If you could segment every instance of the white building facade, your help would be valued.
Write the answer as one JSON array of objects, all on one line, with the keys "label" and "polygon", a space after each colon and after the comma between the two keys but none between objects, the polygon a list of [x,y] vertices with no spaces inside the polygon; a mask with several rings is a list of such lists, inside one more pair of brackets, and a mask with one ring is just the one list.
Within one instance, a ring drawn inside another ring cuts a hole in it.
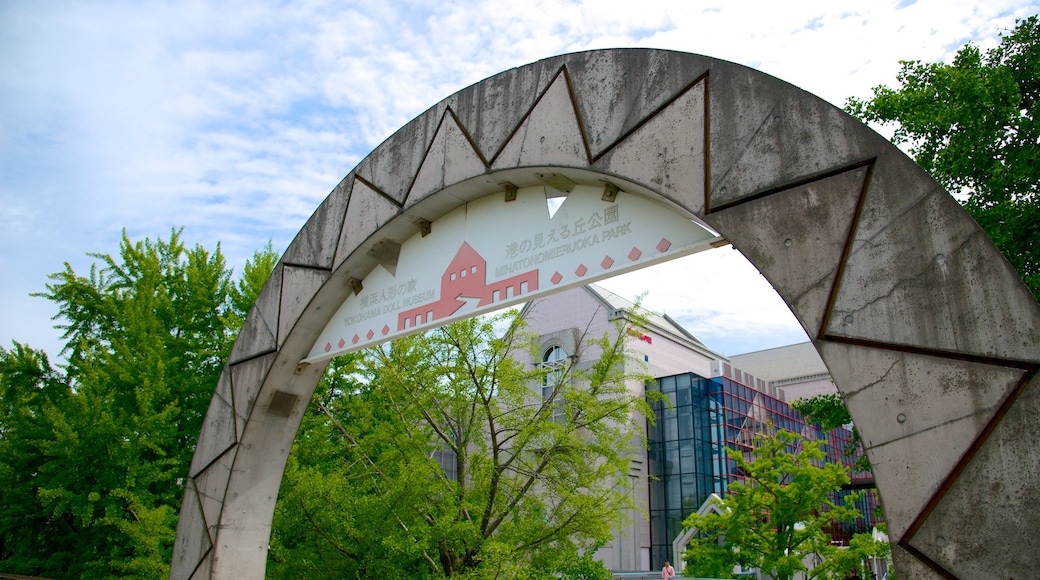
[{"label": "white building facade", "polygon": [[[810,342],[731,357],[714,352],[667,315],[642,312],[644,326],[632,324],[630,314],[635,304],[600,287],[591,285],[565,291],[527,303],[521,314],[537,340],[542,360],[530,364],[551,364],[564,355],[581,367],[598,359],[599,351],[586,345],[586,339],[617,334],[616,320],[625,319],[624,330],[630,334],[628,364],[641,367],[657,381],[649,385],[630,380],[631,393],[645,397],[647,387],[662,391],[672,404],[657,406],[657,425],[646,429],[650,449],[633,442],[629,469],[636,510],[619,516],[613,540],[595,555],[612,571],[658,571],[665,560],[676,563],[682,560],[671,543],[682,534],[681,520],[698,509],[710,493],[723,493],[734,476],[722,448],[749,445],[752,433],[768,424],[799,431],[811,439],[832,437],[804,424],[799,415],[787,406],[785,400],[836,392],[827,370]],[[699,398],[713,397],[711,407],[697,404]]]}]

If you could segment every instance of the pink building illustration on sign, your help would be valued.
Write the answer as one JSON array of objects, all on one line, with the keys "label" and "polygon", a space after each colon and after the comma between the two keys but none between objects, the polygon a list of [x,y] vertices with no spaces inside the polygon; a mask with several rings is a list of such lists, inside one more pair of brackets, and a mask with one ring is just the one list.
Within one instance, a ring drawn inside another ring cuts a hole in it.
[{"label": "pink building illustration on sign", "polygon": [[538,290],[538,268],[491,284],[487,284],[486,260],[467,243],[464,242],[442,276],[440,297],[438,301],[407,310],[398,315],[398,331],[445,318],[453,314],[466,304],[466,299],[479,299],[478,308]]}]

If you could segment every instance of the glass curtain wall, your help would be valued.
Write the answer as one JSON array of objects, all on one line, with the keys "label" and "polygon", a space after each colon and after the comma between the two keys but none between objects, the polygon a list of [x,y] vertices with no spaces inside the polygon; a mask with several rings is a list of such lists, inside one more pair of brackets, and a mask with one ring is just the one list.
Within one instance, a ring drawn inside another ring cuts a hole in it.
[{"label": "glass curtain wall", "polygon": [[[726,453],[727,448],[741,451],[749,459],[756,434],[767,432],[771,426],[801,434],[808,440],[825,440],[822,448],[827,454],[826,462],[836,462],[850,465],[857,458],[843,452],[851,440],[851,432],[843,427],[826,434],[816,425],[806,425],[804,419],[783,401],[725,377],[705,378],[693,373],[657,378],[646,389],[663,393],[670,404],[653,403],[658,424],[648,427],[650,484],[651,569],[660,568],[665,560],[676,560],[680,555],[671,554],[671,543],[682,531],[682,521],[701,506],[711,493],[725,494],[731,482],[745,480],[744,476]],[[857,521],[836,526],[832,531],[833,541],[846,544],[853,533],[870,530],[878,521],[877,493],[870,489],[856,505],[864,516]],[[869,473],[851,473],[855,487],[869,480]]]}]

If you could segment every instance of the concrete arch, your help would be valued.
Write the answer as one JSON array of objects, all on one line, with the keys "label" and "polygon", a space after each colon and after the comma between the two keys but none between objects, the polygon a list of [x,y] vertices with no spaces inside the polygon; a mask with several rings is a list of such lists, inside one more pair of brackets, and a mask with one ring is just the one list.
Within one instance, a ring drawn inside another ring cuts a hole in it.
[{"label": "concrete arch", "polygon": [[555,172],[579,183],[596,183],[605,176],[624,190],[661,200],[717,229],[767,277],[809,333],[860,426],[886,511],[897,570],[907,578],[1029,577],[1034,571],[1040,523],[1029,506],[1040,493],[1040,456],[1031,443],[1040,426],[1040,308],[993,245],[951,197],[899,150],[845,113],[796,87],[740,65],[684,53],[641,49],[596,51],[558,56],[498,74],[448,97],[399,130],[363,160],[327,197],[288,248],[249,315],[215,390],[186,483],[172,565],[171,578],[261,578],[264,574],[271,521],[285,461],[323,365],[299,365],[356,280],[373,270],[386,244],[399,242],[461,204],[501,189],[500,182],[533,186]]}]

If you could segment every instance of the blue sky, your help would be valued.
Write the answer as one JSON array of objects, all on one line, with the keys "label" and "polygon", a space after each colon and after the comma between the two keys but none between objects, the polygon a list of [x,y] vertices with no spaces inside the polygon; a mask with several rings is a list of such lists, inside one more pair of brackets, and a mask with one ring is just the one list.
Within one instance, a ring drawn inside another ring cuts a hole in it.
[{"label": "blue sky", "polygon": [[[132,239],[165,237],[173,227],[183,227],[186,242],[221,247],[235,268],[270,239],[281,252],[331,188],[383,139],[416,115],[457,90],[502,70],[561,53],[605,47],[653,47],[699,53],[747,65],[786,80],[840,106],[848,96],[868,97],[871,86],[894,82],[900,59],[947,60],[967,40],[988,48],[1017,18],[1040,12],[1040,3],[1015,0],[809,1],[790,3],[763,1],[464,1],[272,2],[261,0],[209,2],[4,0],[0,5],[0,295],[0,346],[18,340],[56,356],[61,346],[49,301],[28,295],[43,290],[48,276],[69,262],[78,273],[89,273],[89,252],[114,253],[124,227]],[[769,285],[732,250],[720,250],[604,283],[617,292],[632,295],[650,289],[646,305],[671,314],[714,349],[729,355],[806,339]]]}]

